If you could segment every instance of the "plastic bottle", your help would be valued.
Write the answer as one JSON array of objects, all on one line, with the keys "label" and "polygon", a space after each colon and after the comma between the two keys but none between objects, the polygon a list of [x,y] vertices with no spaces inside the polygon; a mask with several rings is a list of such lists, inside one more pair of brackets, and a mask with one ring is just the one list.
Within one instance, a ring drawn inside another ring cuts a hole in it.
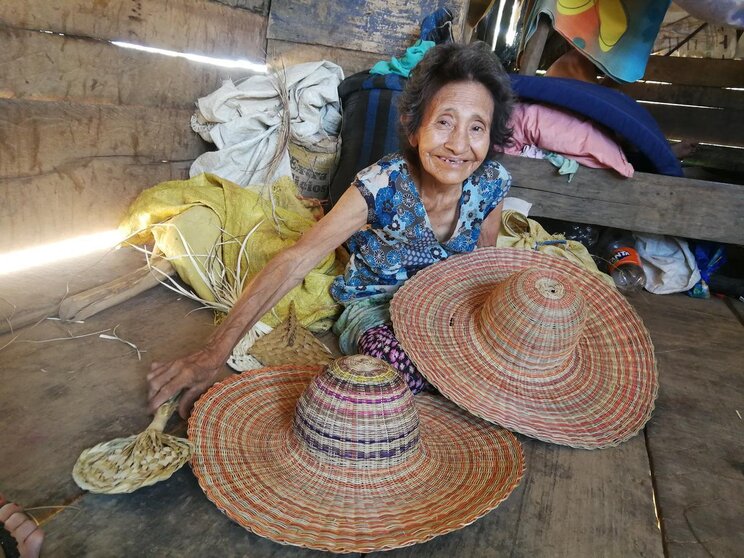
[{"label": "plastic bottle", "polygon": [[568,240],[574,240],[579,242],[585,246],[590,251],[597,243],[599,236],[599,230],[594,225],[577,223],[567,223],[563,231],[564,236]]},{"label": "plastic bottle", "polygon": [[607,241],[604,257],[607,263],[607,272],[613,279],[619,291],[626,295],[631,295],[642,290],[645,286],[646,280],[640,258],[634,247],[635,243],[631,233],[625,231],[612,231]]},{"label": "plastic bottle", "polygon": [[552,235],[557,234],[561,234],[568,240],[573,240],[581,243],[591,252],[596,246],[600,236],[600,232],[601,228],[595,225],[545,218],[538,218],[538,222]]}]

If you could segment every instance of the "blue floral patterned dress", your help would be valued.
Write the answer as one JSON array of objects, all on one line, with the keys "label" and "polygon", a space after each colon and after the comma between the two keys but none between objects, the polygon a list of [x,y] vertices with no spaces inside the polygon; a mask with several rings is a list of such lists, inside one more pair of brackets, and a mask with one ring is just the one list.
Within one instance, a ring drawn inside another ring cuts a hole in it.
[{"label": "blue floral patterned dress", "polygon": [[505,168],[496,161],[487,161],[464,182],[459,203],[459,217],[454,233],[448,240],[441,242],[436,238],[424,206],[413,180],[407,164],[400,153],[387,156],[359,173],[353,184],[367,201],[368,211],[367,227],[351,236],[347,243],[351,257],[344,275],[336,278],[331,288],[331,294],[339,303],[346,303],[362,297],[384,294],[391,295],[409,278],[421,269],[454,255],[473,251],[478,241],[483,221],[504,198],[511,184],[511,179]]},{"label": "blue floral patterned dress", "polygon": [[345,275],[337,277],[331,287],[331,293],[337,301],[345,305],[345,310],[334,326],[334,331],[339,337],[339,345],[345,354],[361,353],[382,359],[399,371],[414,394],[433,389],[401,347],[390,325],[389,302],[396,290],[419,270],[453,255],[472,251],[477,245],[483,221],[505,196],[512,181],[505,168],[495,161],[487,161],[464,182],[459,202],[458,221],[453,235],[443,243],[437,239],[406,162],[400,154],[392,154],[358,174],[353,184],[365,198],[368,209],[367,226],[347,240],[351,256]]}]

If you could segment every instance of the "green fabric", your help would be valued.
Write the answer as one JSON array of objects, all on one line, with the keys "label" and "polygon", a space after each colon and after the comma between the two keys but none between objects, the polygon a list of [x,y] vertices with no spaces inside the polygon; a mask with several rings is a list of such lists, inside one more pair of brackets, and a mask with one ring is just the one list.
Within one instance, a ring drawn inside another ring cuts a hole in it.
[{"label": "green fabric", "polygon": [[577,161],[553,152],[545,151],[545,158],[558,169],[558,175],[568,175],[568,182],[570,183],[574,174],[579,170],[579,165]]},{"label": "green fabric", "polygon": [[432,41],[427,41],[417,40],[413,46],[409,47],[402,58],[392,57],[390,61],[379,61],[371,68],[370,73],[379,75],[396,74],[408,78],[412,70],[420,61],[428,50],[437,44]]},{"label": "green fabric", "polygon": [[359,338],[364,332],[375,326],[391,322],[389,307],[392,294],[379,294],[357,299],[347,304],[343,312],[333,327],[333,332],[339,337],[339,347],[344,355],[357,354],[357,346]]}]

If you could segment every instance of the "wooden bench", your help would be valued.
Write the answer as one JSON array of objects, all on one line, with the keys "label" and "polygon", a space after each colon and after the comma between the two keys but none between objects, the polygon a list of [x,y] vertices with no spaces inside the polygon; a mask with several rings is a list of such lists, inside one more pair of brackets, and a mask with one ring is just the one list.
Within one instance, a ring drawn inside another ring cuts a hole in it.
[{"label": "wooden bench", "polygon": [[[656,233],[744,245],[744,60],[720,60],[651,56],[643,81],[620,86],[620,90],[639,101],[652,115],[670,141],[700,142],[692,156],[682,159],[687,178],[679,178],[637,172],[632,179],[623,179],[609,171],[582,168],[569,185],[544,163],[512,157],[506,163],[514,178],[513,194],[534,203],[532,215],[624,228],[640,232]],[[521,73],[533,76],[539,67],[545,40],[551,31],[548,23],[541,21],[525,50]]]}]

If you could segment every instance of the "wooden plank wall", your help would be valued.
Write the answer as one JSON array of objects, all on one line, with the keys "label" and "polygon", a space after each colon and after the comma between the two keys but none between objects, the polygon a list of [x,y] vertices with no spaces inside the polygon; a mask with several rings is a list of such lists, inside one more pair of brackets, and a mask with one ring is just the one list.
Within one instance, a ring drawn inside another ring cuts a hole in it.
[{"label": "wooden plank wall", "polygon": [[744,60],[733,60],[651,56],[642,81],[621,86],[621,90],[637,100],[652,114],[667,137],[672,140],[681,140],[703,144],[694,155],[683,162],[688,165],[729,171],[744,174]]},{"label": "wooden plank wall", "polygon": [[[421,20],[444,4],[439,0],[358,0],[342,2],[333,2],[326,0],[272,0],[267,33],[267,52],[269,61],[288,65],[311,60],[324,59],[340,64],[347,76],[357,72],[367,70],[377,61],[400,55],[419,38]],[[445,5],[454,13],[453,33],[457,41],[462,38],[469,0],[450,0]]]},{"label": "wooden plank wall", "polygon": [[209,147],[190,129],[189,121],[196,99],[217,89],[225,78],[237,79],[250,74],[245,70],[231,70],[168,56],[121,48],[110,41],[120,41],[179,52],[264,62],[269,0],[180,1],[154,0],[113,0],[48,2],[44,0],[7,0],[0,3],[0,207],[0,253],[11,250],[115,227],[129,203],[143,189],[165,180],[186,177],[190,162]]},{"label": "wooden plank wall", "polygon": [[[111,43],[117,41],[181,52],[264,63],[267,58],[287,66],[305,61],[327,59],[340,65],[347,75],[367,69],[378,60],[401,54],[418,38],[421,19],[439,7],[439,0],[406,1],[360,0],[337,3],[320,0],[112,0],[6,0],[0,3],[0,248],[2,252],[116,227],[129,202],[143,189],[165,180],[186,177],[191,161],[210,147],[189,129],[195,100],[217,89],[225,78],[238,79],[250,74],[246,70],[229,70],[169,56],[122,48]],[[454,29],[456,37],[461,36],[468,1],[458,0],[448,3],[455,13]]]}]

